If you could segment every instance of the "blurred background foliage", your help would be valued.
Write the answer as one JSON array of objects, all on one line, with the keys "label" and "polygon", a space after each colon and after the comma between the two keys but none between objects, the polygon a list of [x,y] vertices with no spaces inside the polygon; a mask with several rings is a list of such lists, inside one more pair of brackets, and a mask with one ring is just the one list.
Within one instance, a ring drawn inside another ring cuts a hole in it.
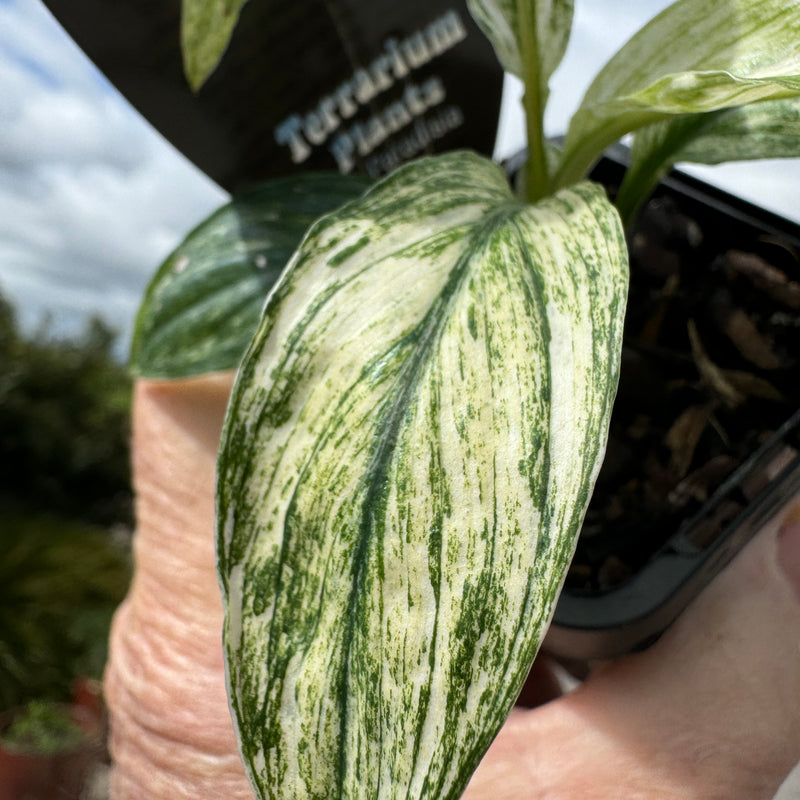
[{"label": "blurred background foliage", "polygon": [[100,678],[105,663],[108,629],[112,613],[126,592],[130,574],[129,542],[133,523],[129,463],[129,426],[131,382],[126,369],[114,357],[115,334],[102,320],[92,318],[81,335],[68,340],[51,337],[46,321],[32,336],[22,334],[11,305],[0,295],[0,711],[38,699],[69,700],[76,678]]}]

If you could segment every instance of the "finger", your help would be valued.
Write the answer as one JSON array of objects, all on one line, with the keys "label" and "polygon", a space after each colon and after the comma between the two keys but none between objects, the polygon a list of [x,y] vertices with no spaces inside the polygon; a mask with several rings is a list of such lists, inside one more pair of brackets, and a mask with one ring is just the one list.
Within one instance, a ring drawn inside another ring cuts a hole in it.
[{"label": "finger", "polygon": [[113,623],[105,687],[112,720],[113,790],[114,800],[198,797],[252,798],[239,758],[227,703],[220,637],[222,610],[215,570],[213,527],[216,450],[233,374],[166,383],[138,382],[134,398],[133,452],[137,523],[134,545],[135,571],[131,588]]},{"label": "finger", "polygon": [[[800,504],[764,529],[651,649],[602,668],[574,692],[541,708],[515,717],[501,733],[474,780],[469,797],[575,800],[617,798],[731,800],[769,800],[800,755]],[[499,777],[505,769],[518,788],[505,795]]]},{"label": "finger", "polygon": [[642,758],[661,764],[666,772],[679,776],[696,796],[706,798],[772,798],[782,780],[800,757],[800,565],[794,557],[800,552],[799,504],[767,527],[709,587],[667,634],[650,650],[620,662],[602,672],[574,697],[577,708],[591,714],[594,723]]}]

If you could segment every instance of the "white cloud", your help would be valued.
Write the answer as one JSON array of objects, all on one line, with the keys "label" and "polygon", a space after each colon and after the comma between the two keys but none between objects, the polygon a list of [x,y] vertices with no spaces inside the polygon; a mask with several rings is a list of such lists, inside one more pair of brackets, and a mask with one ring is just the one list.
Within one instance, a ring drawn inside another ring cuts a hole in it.
[{"label": "white cloud", "polygon": [[0,164],[10,169],[28,169],[51,163],[89,164],[102,162],[127,170],[135,168],[147,155],[147,137],[114,95],[97,90],[90,95],[81,95],[62,90],[38,90],[22,103],[14,116],[4,115],[4,124],[0,132]]},{"label": "white cloud", "polygon": [[0,3],[0,289],[16,303],[20,318],[29,326],[47,312],[57,332],[73,333],[88,313],[101,313],[127,338],[138,300],[149,276],[185,233],[227,197],[146,124],[111,88],[37,0],[6,0]]}]

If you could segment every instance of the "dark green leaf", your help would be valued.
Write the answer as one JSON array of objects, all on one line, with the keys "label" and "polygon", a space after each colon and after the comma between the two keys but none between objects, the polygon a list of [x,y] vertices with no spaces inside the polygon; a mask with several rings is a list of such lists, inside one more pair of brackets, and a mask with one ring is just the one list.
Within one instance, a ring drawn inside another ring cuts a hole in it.
[{"label": "dark green leaf", "polygon": [[131,351],[131,370],[138,376],[153,378],[176,378],[235,368],[255,331],[264,301],[310,224],[321,215],[360,195],[370,183],[364,176],[329,174],[305,174],[266,182],[221,208],[188,235],[185,241],[167,258],[150,284],[137,317]]}]

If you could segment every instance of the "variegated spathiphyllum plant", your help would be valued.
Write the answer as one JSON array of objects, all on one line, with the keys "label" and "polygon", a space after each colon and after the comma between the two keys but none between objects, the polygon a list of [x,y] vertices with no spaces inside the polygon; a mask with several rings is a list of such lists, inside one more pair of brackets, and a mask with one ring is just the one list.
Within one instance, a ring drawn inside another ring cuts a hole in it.
[{"label": "variegated spathiphyllum plant", "polygon": [[[506,717],[540,644],[565,575],[603,453],[617,379],[626,294],[627,258],[620,214],[601,188],[584,177],[606,147],[633,131],[632,163],[616,201],[628,217],[673,162],[795,155],[800,151],[800,3],[777,0],[680,0],[654,19],[616,54],[593,81],[558,150],[546,142],[542,124],[549,80],[567,45],[573,13],[572,0],[470,0],[470,8],[506,68],[524,80],[529,155],[518,197],[498,165],[461,151],[410,163],[368,189],[363,179],[309,175],[274,182],[230,204],[192,234],[159,271],[138,318],[132,366],[141,375],[165,377],[235,367],[244,351],[224,430],[218,469],[218,562],[226,616],[224,635],[231,704],[246,767],[257,795],[266,798],[457,798]],[[242,0],[184,0],[186,64],[192,84],[199,85],[219,60]]]}]

